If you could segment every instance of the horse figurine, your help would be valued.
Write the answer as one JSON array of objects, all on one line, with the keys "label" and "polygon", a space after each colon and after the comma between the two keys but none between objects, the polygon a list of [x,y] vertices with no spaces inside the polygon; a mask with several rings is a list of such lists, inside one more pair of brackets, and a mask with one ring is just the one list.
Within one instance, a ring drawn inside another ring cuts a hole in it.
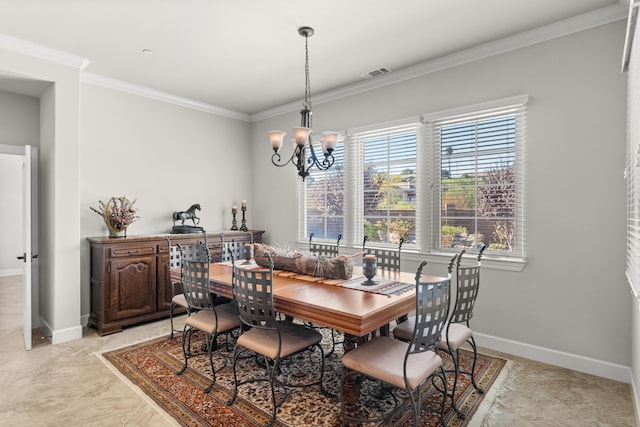
[{"label": "horse figurine", "polygon": [[176,221],[181,220],[181,224],[184,225],[185,220],[192,220],[196,227],[199,223],[199,219],[196,215],[196,209],[197,211],[201,210],[200,204],[194,204],[185,211],[179,212],[173,212],[173,217],[174,228]]}]

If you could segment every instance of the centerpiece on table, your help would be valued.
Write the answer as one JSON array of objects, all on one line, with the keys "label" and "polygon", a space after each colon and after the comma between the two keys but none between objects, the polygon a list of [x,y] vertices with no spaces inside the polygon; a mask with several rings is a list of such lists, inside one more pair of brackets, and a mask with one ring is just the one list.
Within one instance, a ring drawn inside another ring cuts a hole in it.
[{"label": "centerpiece on table", "polygon": [[128,200],[125,196],[120,197],[111,197],[107,203],[99,201],[99,208],[90,207],[91,210],[102,216],[109,231],[110,237],[126,237],[126,231],[128,226],[141,218],[136,214],[136,210],[134,207],[136,200],[132,201]]}]

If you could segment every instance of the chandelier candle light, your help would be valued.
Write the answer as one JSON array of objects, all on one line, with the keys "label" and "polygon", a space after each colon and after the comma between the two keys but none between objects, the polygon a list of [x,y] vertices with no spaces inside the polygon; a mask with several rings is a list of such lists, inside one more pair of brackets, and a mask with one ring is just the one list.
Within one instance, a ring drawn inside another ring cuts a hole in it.
[{"label": "chandelier candle light", "polygon": [[[312,143],[312,112],[309,70],[308,38],[314,34],[313,28],[309,27],[300,27],[297,32],[305,38],[305,91],[303,104],[303,108],[300,112],[301,116],[301,126],[293,128],[294,137],[291,141],[293,146],[293,152],[290,158],[286,162],[282,163],[279,152],[282,146],[285,132],[278,130],[268,131],[269,140],[274,151],[272,158],[272,163],[276,166],[281,167],[290,163],[296,167],[298,171],[298,175],[302,177],[303,182],[309,174],[309,169],[314,166],[321,170],[328,170],[334,163],[334,158],[332,153],[337,143],[338,132],[327,131],[323,132],[320,142],[324,156],[323,160],[319,160],[314,151]],[[307,160],[307,148],[309,151],[309,156]]]}]

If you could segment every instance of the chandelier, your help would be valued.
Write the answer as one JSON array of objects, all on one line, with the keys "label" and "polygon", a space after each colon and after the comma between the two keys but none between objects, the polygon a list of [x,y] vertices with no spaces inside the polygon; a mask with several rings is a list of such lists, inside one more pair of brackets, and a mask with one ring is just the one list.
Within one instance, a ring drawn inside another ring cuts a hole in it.
[{"label": "chandelier", "polygon": [[[322,132],[320,143],[324,157],[320,160],[313,149],[312,134],[312,112],[309,70],[308,38],[315,34],[312,27],[300,27],[297,32],[305,38],[305,90],[303,108],[300,112],[301,116],[301,126],[293,128],[294,137],[291,141],[293,148],[293,154],[283,163],[279,152],[283,144],[283,140],[286,133],[280,130],[268,131],[268,137],[273,149],[272,162],[275,166],[282,167],[290,163],[296,167],[299,175],[304,180],[309,174],[309,169],[314,166],[321,170],[328,170],[334,163],[334,158],[332,154],[337,142],[338,132],[332,132],[328,131]],[[309,153],[307,159],[307,149]]]}]

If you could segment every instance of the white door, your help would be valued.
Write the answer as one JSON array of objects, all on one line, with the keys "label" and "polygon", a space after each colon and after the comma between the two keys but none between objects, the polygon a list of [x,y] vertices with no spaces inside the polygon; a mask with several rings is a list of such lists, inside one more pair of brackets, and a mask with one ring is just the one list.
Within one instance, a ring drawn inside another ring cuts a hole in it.
[{"label": "white door", "polygon": [[23,243],[24,253],[17,258],[24,260],[23,289],[23,302],[24,306],[23,329],[24,341],[26,350],[31,350],[32,332],[32,304],[37,303],[38,276],[37,245],[37,150],[27,145],[25,148],[25,154],[23,162]]}]

